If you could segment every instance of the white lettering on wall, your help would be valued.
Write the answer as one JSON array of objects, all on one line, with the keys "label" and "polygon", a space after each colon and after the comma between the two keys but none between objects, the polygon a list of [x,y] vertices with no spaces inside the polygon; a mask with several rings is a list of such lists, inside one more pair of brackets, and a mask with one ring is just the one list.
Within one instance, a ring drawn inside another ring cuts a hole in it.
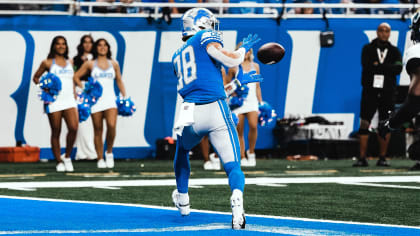
[{"label": "white lettering on wall", "polygon": [[288,31],[293,41],[293,46],[290,69],[285,105],[285,114],[311,114],[313,105],[316,80],[319,61],[320,49],[320,38],[319,40],[320,31]]},{"label": "white lettering on wall", "polygon": [[17,107],[15,101],[10,96],[13,92],[17,90],[22,81],[22,77],[26,50],[25,51],[26,45],[24,39],[19,33],[12,31],[0,31],[1,44],[0,45],[0,51],[2,55],[0,58],[1,83],[0,90],[0,108],[3,114],[1,119],[0,126],[1,133],[0,138],[0,146],[14,146],[16,141],[14,137],[15,127],[17,116]]},{"label": "white lettering on wall", "polygon": [[121,34],[124,38],[126,47],[124,59],[124,64],[123,79],[127,93],[131,98],[136,106],[137,110],[132,117],[125,118],[120,116],[118,117],[117,128],[118,134],[114,145],[119,147],[136,146],[146,147],[150,146],[145,139],[144,131],[149,93],[151,79],[153,66],[156,35],[156,31],[142,31],[140,32],[121,32]]}]

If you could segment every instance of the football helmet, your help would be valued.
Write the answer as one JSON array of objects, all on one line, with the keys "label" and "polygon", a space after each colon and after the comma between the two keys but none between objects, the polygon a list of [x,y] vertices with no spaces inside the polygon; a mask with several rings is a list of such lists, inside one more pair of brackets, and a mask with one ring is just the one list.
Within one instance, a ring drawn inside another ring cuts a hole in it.
[{"label": "football helmet", "polygon": [[415,42],[420,42],[420,11],[416,11],[418,12],[415,12],[411,19],[411,24],[410,26],[411,30],[411,40]]},{"label": "football helmet", "polygon": [[202,30],[207,29],[219,30],[219,22],[216,18],[212,12],[207,9],[203,8],[193,8],[184,13],[182,17],[182,40],[185,41],[187,40],[189,36],[195,35],[198,32]]}]

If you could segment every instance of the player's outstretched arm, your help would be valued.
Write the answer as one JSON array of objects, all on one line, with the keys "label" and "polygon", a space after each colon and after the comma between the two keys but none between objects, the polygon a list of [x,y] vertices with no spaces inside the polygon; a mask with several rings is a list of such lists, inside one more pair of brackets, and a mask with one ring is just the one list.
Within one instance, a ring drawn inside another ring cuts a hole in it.
[{"label": "player's outstretched arm", "polygon": [[221,44],[216,42],[213,42],[208,44],[206,48],[207,52],[210,56],[224,65],[229,68],[235,67],[239,65],[243,62],[246,51],[242,48],[232,52],[223,48]]},{"label": "player's outstretched arm", "polygon": [[242,44],[241,47],[243,47],[247,53],[256,43],[257,43],[261,40],[257,34],[251,35],[253,34],[249,34],[247,37],[242,40]]},{"label": "player's outstretched arm", "polygon": [[243,44],[238,50],[234,51],[230,51],[223,48],[221,44],[217,42],[213,42],[208,44],[206,48],[208,54],[213,58],[223,64],[227,67],[231,68],[240,65],[243,61],[245,57],[246,52],[256,44],[260,39],[257,35],[249,35],[248,37],[243,40]]}]

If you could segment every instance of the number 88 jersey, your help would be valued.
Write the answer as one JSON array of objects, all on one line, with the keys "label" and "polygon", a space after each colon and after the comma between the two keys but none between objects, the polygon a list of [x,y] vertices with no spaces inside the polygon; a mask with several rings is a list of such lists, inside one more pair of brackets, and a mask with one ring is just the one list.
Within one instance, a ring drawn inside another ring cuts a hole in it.
[{"label": "number 88 jersey", "polygon": [[178,80],[178,92],[183,98],[185,102],[201,104],[210,103],[227,97],[224,91],[223,80],[221,70],[221,64],[209,56],[206,50],[207,44],[214,42],[220,43],[223,46],[222,38],[218,32],[211,30],[203,30],[198,32],[193,36],[187,40],[185,44],[174,53],[172,61]]}]

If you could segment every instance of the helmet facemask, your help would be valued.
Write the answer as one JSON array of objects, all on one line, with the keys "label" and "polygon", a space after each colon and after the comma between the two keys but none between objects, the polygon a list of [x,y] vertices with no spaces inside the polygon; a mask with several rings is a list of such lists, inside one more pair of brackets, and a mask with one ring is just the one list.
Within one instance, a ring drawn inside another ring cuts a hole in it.
[{"label": "helmet facemask", "polygon": [[201,30],[210,29],[218,31],[219,29],[219,22],[213,14],[208,10],[204,8],[194,8],[189,10],[183,15],[182,20],[183,23],[182,30],[183,41],[186,41],[189,37],[194,35]]},{"label": "helmet facemask", "polygon": [[411,20],[411,26],[410,24],[411,32],[411,40],[415,43],[420,42],[420,13],[418,10],[413,16]]}]

